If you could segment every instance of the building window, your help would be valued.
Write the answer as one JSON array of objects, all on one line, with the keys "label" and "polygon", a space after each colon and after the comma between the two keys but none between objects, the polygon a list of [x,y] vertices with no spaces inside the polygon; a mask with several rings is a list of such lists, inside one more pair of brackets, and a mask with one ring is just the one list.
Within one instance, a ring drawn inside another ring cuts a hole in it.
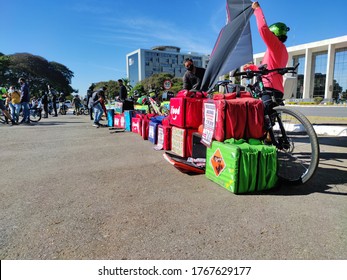
[{"label": "building window", "polygon": [[314,71],[313,73],[314,79],[313,98],[316,97],[325,97],[325,89],[326,79],[327,59],[327,52],[320,52],[322,53],[317,53],[313,54],[313,67]]},{"label": "building window", "polygon": [[294,56],[293,59],[293,64],[294,66],[298,64],[299,63],[298,69],[297,70],[297,87],[296,94],[295,98],[303,98],[303,94],[304,78],[305,60],[305,55],[301,55],[299,56]]},{"label": "building window", "polygon": [[340,49],[336,50],[335,57],[334,77],[333,84],[333,98],[336,100],[343,98],[346,98],[347,94],[347,48],[342,48],[344,49]]}]

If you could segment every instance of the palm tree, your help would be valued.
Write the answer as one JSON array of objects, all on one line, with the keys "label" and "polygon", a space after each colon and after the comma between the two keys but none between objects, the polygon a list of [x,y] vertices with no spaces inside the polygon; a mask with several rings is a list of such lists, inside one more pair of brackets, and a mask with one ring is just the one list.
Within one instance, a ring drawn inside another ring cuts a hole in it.
[{"label": "palm tree", "polygon": [[132,88],[133,88],[131,84],[130,85],[130,80],[127,78],[122,78],[123,83],[126,88],[128,92],[131,92]]}]

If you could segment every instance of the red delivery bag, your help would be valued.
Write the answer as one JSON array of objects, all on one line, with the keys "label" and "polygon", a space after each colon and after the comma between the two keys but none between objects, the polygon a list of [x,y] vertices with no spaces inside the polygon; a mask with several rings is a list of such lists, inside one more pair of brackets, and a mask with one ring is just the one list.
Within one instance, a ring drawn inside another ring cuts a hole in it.
[{"label": "red delivery bag", "polygon": [[142,120],[141,118],[133,117],[132,120],[132,128],[131,126],[132,132],[133,132],[138,134],[141,135],[142,129]]},{"label": "red delivery bag", "polygon": [[225,125],[225,139],[235,138],[236,139],[243,139],[245,134],[247,121],[247,102],[248,98],[238,98],[236,99],[226,100],[226,104]]},{"label": "red delivery bag", "polygon": [[123,128],[121,129],[125,128],[125,122],[124,113],[120,114],[118,114],[114,115],[114,127],[117,128]]},{"label": "red delivery bag", "polygon": [[249,98],[247,104],[247,124],[245,134],[245,139],[248,139],[253,138],[258,139],[264,136],[265,132],[264,125],[264,107],[263,102],[259,99],[257,99]]},{"label": "red delivery bag", "polygon": [[200,98],[180,97],[170,98],[170,125],[171,125],[183,128],[198,128],[202,123],[202,110],[203,100],[204,99]]}]

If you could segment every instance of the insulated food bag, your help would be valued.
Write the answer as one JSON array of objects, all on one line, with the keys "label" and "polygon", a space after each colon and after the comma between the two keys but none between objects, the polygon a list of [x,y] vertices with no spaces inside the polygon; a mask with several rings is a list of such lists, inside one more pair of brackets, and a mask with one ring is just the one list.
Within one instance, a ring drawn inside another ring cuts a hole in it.
[{"label": "insulated food bag", "polygon": [[248,143],[243,140],[228,139],[224,143],[215,141],[212,144],[211,148],[207,148],[206,165],[206,177],[215,182],[219,185],[236,194],[270,189],[276,186],[278,182],[277,171],[277,154],[276,147],[271,145],[263,145],[258,139],[250,139]]}]

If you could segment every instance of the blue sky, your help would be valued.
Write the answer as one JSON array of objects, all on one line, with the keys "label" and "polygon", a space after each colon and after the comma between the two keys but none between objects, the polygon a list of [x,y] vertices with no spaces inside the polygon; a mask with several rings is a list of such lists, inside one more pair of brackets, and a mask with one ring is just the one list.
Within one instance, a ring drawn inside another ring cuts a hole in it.
[{"label": "blue sky", "polygon": [[[0,28],[0,52],[8,55],[20,52],[26,52],[44,57],[49,61],[55,61],[63,64],[73,71],[75,76],[72,80],[72,87],[78,89],[83,96],[92,82],[115,80],[126,77],[126,54],[140,48],[149,48],[159,45],[171,45],[180,47],[182,52],[192,51],[203,53],[210,53],[220,30],[225,23],[225,0],[182,0],[170,1],[148,0],[53,0],[1,0],[2,18]],[[345,1],[340,0],[334,1],[285,0],[281,1],[264,0],[259,2],[262,7],[267,20],[268,24],[279,21],[285,22],[291,29],[288,35],[287,47],[347,35]],[[265,51],[265,46],[261,40],[256,29],[255,18],[252,16],[251,23],[254,53]]]}]

